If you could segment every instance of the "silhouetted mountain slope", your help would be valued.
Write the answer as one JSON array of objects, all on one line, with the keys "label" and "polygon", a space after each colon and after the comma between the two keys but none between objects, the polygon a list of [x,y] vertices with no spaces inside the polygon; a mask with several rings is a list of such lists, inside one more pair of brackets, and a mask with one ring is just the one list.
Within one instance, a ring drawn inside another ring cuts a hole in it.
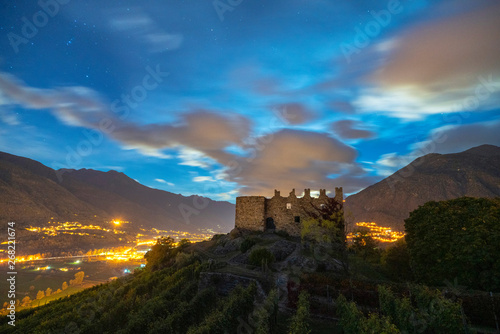
[{"label": "silhouetted mountain slope", "polygon": [[346,199],[346,212],[352,215],[347,217],[349,222],[374,221],[381,225],[390,226],[398,230],[404,230],[404,220],[408,217],[410,212],[427,202],[433,200],[437,201],[451,199],[464,196],[477,197],[493,197],[500,196],[500,148],[492,145],[483,145],[460,153],[452,154],[429,154],[419,158],[387,178]]},{"label": "silhouetted mountain slope", "polygon": [[93,222],[118,218],[151,227],[191,231],[201,228],[212,228],[228,232],[234,225],[234,205],[227,202],[220,202],[200,197],[188,197],[144,186],[122,173],[114,171],[103,172],[94,170],[67,170],[59,174],[63,178],[60,183],[55,171],[36,161],[0,152],[0,219],[29,224],[48,222],[52,217],[59,221],[68,221]]}]

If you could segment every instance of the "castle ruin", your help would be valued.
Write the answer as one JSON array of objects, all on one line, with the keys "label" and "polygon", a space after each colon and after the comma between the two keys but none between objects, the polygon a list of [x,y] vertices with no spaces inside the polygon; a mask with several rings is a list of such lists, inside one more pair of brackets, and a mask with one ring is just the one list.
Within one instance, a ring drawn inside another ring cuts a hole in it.
[{"label": "castle ruin", "polygon": [[[277,189],[272,198],[267,198],[263,196],[242,196],[236,198],[236,210],[235,227],[241,230],[252,231],[261,231],[270,230],[285,231],[291,235],[300,236],[301,226],[301,222],[309,217],[312,212],[318,212],[320,208],[324,207],[333,198],[327,197],[325,189],[320,189],[319,197],[311,197],[310,193],[310,189],[305,189],[303,197],[297,197],[294,188],[287,197],[282,197]],[[340,204],[341,209],[343,204],[343,192],[342,187],[335,189],[335,201]]]}]

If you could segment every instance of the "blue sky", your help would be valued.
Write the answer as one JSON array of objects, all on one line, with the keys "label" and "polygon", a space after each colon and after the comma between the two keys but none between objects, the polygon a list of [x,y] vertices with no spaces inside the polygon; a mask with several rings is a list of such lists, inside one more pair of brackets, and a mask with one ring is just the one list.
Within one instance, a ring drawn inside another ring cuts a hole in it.
[{"label": "blue sky", "polygon": [[0,7],[0,150],[37,160],[53,168],[118,170],[148,186],[186,195],[198,194],[232,202],[237,195],[259,194],[270,196],[274,187],[282,191],[342,187],[346,193],[353,193],[380,180],[421,155],[458,152],[482,144],[500,145],[500,6],[498,1],[350,1],[302,0],[272,1],[249,0],[183,1],[91,1],[43,0],[17,2]]}]

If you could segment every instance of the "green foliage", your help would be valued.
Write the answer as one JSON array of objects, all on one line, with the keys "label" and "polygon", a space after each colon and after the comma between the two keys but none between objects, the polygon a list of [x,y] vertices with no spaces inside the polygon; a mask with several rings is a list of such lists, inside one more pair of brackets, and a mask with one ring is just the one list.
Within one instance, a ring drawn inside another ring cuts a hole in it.
[{"label": "green foliage", "polygon": [[192,334],[213,334],[236,333],[239,324],[242,319],[245,319],[252,309],[256,291],[256,284],[250,284],[245,290],[239,286],[233,290],[229,296],[221,302],[220,306],[206,317],[200,325],[190,327],[187,333]]},{"label": "green foliage", "polygon": [[[175,244],[175,240],[169,236],[167,237],[161,237],[157,239],[157,243],[152,247],[150,251],[145,254],[145,258],[147,261],[147,268],[154,271],[171,265],[179,259],[175,258],[187,247],[191,244],[189,240],[183,238],[176,247]],[[183,258],[180,259],[182,262]]]},{"label": "green foliage", "polygon": [[292,317],[289,329],[289,334],[307,334],[311,333],[310,325],[309,321],[310,315],[309,295],[305,290],[300,293],[298,302],[297,306],[297,310],[294,316]]},{"label": "green foliage", "polygon": [[131,333],[143,333],[154,332],[159,328],[175,328],[171,332],[186,333],[186,323],[194,325],[202,321],[217,299],[213,290],[197,294],[198,286],[198,271],[201,265],[196,262],[188,266],[178,269],[174,267],[153,271],[143,270],[103,285],[96,286],[65,298],[60,299],[43,306],[16,314],[16,327],[5,325],[0,328],[0,333],[8,327],[9,333],[28,333],[69,332],[92,333],[108,332]]},{"label": "green foliage", "polygon": [[437,333],[459,333],[463,332],[463,325],[460,304],[454,302],[444,298],[438,290],[432,290],[427,287],[423,287],[419,286],[413,287],[411,292],[412,300],[409,297],[397,298],[391,290],[379,285],[380,312],[390,318],[390,319],[401,331],[412,332]]},{"label": "green foliage", "polygon": [[427,284],[440,285],[446,280],[451,281],[457,279],[460,284],[471,288],[489,291],[500,291],[500,199],[469,198],[464,197],[452,200],[439,202],[429,202],[413,211],[405,222],[406,236],[412,269],[416,279]]},{"label": "green foliage", "polygon": [[301,235],[302,239],[310,240],[314,241],[318,243],[343,243],[344,239],[344,236],[342,228],[343,224],[343,217],[342,212],[336,212],[331,215],[328,219],[319,218],[314,218],[306,219],[302,222],[301,229]]},{"label": "green foliage", "polygon": [[245,238],[241,244],[240,246],[240,250],[243,254],[244,253],[246,252],[256,244],[256,240],[253,238]]},{"label": "green foliage", "polygon": [[404,238],[403,238],[394,243],[394,245],[388,248],[383,252],[381,260],[383,267],[385,271],[391,279],[399,281],[413,281],[413,276],[410,265],[410,259],[408,251],[407,245]]},{"label": "green foliage", "polygon": [[271,265],[275,260],[275,258],[271,251],[265,248],[259,248],[252,250],[250,254],[249,259],[250,264],[257,266],[266,265]]},{"label": "green foliage", "polygon": [[353,302],[348,302],[344,296],[340,295],[336,300],[337,308],[337,312],[340,318],[340,324],[345,334],[366,334],[371,333],[375,334],[382,333],[391,334],[400,333],[397,327],[391,323],[390,318],[384,316],[380,316],[375,313],[370,314],[368,318],[364,316],[362,312],[358,310],[357,305]]},{"label": "green foliage", "polygon": [[352,247],[350,247],[354,252],[362,257],[365,262],[368,259],[375,259],[378,263],[380,252],[377,246],[379,246],[377,241],[371,237],[369,229],[365,228],[358,228],[352,233],[354,234]]},{"label": "green foliage", "polygon": [[273,288],[268,295],[263,305],[255,311],[255,334],[263,334],[272,333],[274,328],[276,324],[277,315],[278,311],[278,290]]},{"label": "green foliage", "polygon": [[379,292],[380,311],[384,314],[392,319],[392,320],[400,330],[409,332],[413,331],[414,326],[411,320],[415,319],[415,313],[410,301],[409,298],[397,298],[390,289],[383,286],[379,286],[378,292]]},{"label": "green foliage", "polygon": [[188,239],[184,238],[180,240],[177,247],[179,249],[177,250],[182,250],[189,246],[190,244],[191,246],[191,241]]}]

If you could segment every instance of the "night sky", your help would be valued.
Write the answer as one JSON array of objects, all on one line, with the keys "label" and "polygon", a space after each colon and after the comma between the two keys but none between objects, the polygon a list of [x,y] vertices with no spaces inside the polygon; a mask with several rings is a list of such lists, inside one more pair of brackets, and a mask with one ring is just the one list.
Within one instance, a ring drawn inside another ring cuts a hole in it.
[{"label": "night sky", "polygon": [[186,195],[197,194],[231,202],[239,195],[259,194],[271,197],[274,187],[286,194],[295,187],[299,196],[304,188],[332,190],[343,185],[345,194],[354,193],[380,180],[420,156],[430,153],[453,153],[483,144],[500,145],[500,1],[480,1],[338,1],[312,0],[116,1],[43,0],[2,2],[0,10],[0,151],[35,159],[52,168],[118,170],[148,186]]}]

